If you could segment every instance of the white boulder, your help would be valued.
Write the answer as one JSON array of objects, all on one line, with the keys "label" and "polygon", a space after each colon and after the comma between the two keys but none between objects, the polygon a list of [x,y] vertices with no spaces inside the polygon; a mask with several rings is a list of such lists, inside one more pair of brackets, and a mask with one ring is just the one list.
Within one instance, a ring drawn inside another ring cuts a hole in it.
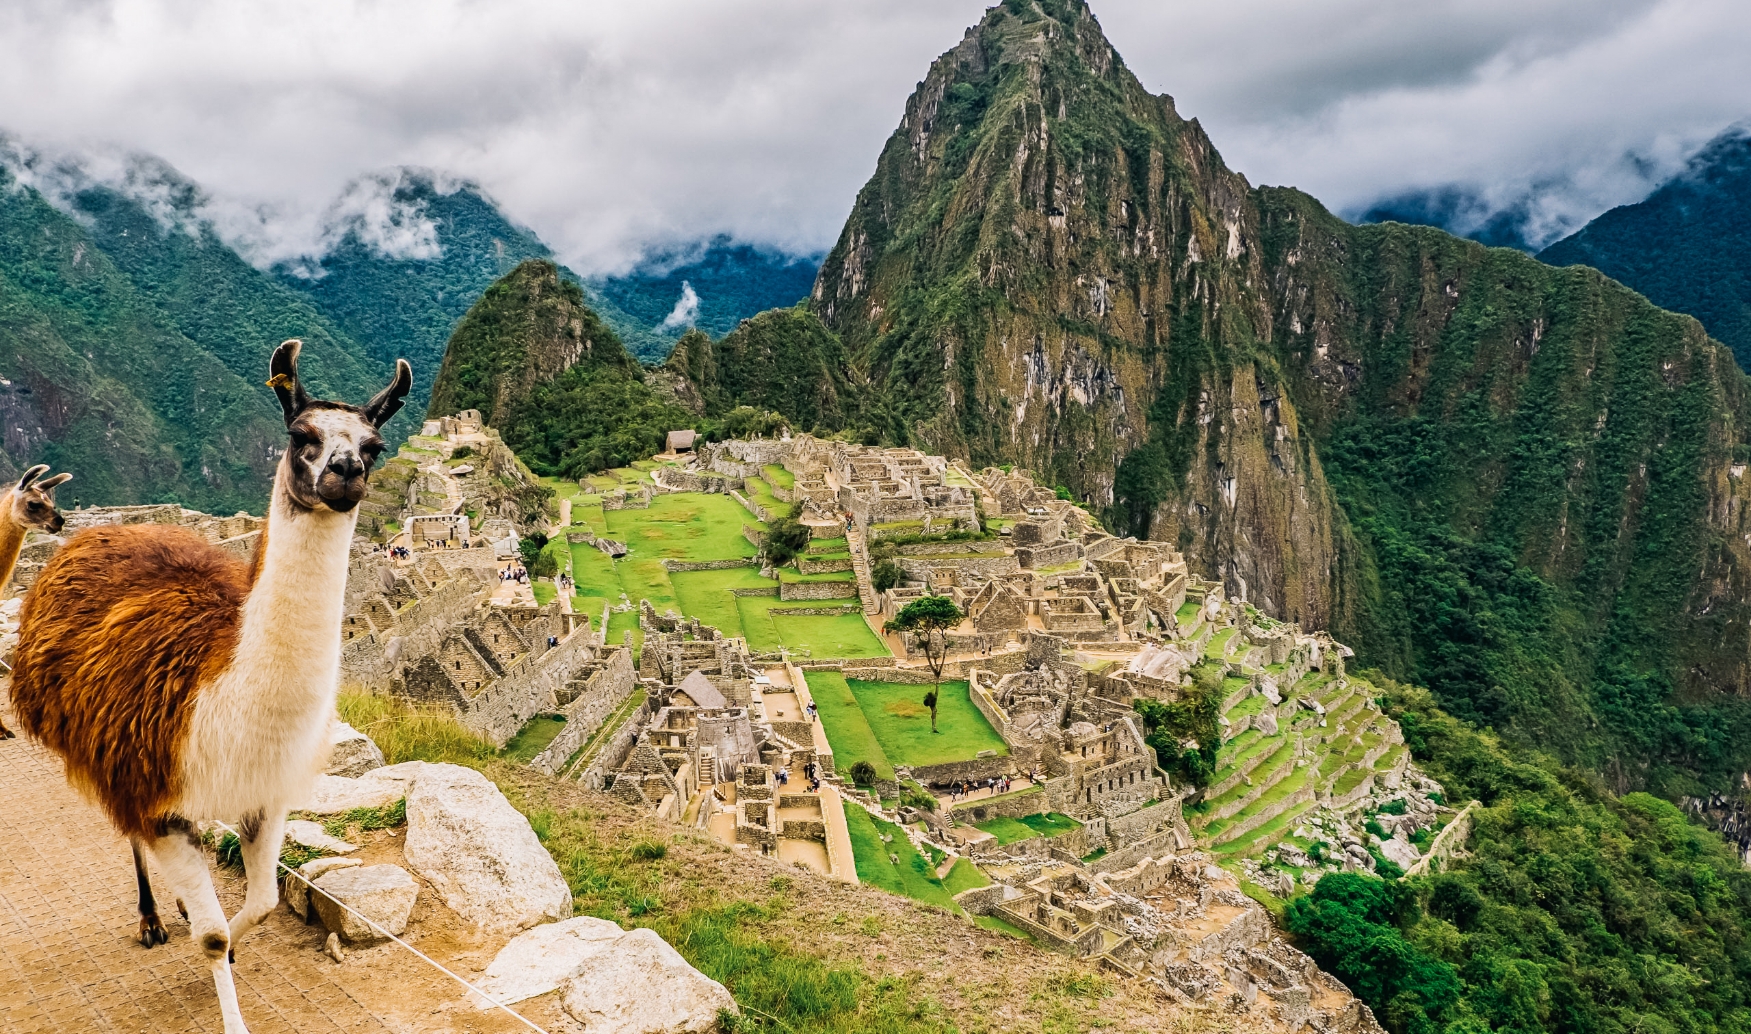
[{"label": "white boulder", "polygon": [[1276,735],[1279,731],[1279,724],[1275,713],[1267,711],[1259,714],[1254,724],[1264,735]]},{"label": "white boulder", "polygon": [[549,919],[570,918],[573,900],[568,884],[526,820],[485,777],[470,769],[448,764],[427,764],[418,772],[407,795],[408,830],[403,854],[409,865],[435,887],[448,905],[467,921],[485,930],[518,931]]},{"label": "white boulder", "polygon": [[1382,841],[1379,846],[1382,855],[1396,864],[1402,869],[1408,869],[1419,861],[1421,856],[1416,847],[1405,840],[1394,837]]},{"label": "white boulder", "polygon": [[[499,952],[476,985],[497,1003],[509,1005],[555,990],[566,980],[581,973],[590,960],[613,945],[625,932],[615,922],[584,916],[534,927],[517,936]],[[484,1000],[476,1000],[481,1009],[491,1009],[494,1005]]]},{"label": "white boulder", "polygon": [[329,835],[321,824],[307,820],[289,820],[285,826],[285,840],[315,850],[319,850],[338,855],[350,854],[360,849],[357,845]]},{"label": "white boulder", "polygon": [[719,1011],[739,1012],[732,997],[724,986],[695,970],[662,938],[649,929],[636,929],[615,940],[609,949],[594,956],[582,971],[562,984],[562,1005],[591,1034],[703,1034],[719,1030]]},{"label": "white boulder", "polygon": [[374,808],[386,806],[405,796],[413,781],[426,766],[425,762],[414,761],[375,769],[358,778],[330,775],[318,776],[309,799],[298,809],[315,814],[339,814],[358,808]]},{"label": "white boulder", "polygon": [[372,739],[343,721],[336,719],[331,726],[331,744],[326,773],[333,776],[356,777],[384,766],[385,760],[381,751]]},{"label": "white boulder", "polygon": [[[353,913],[359,913],[391,934],[403,934],[420,888],[407,871],[396,865],[382,864],[329,871],[313,882],[319,893],[312,893],[310,902],[326,928],[350,944],[365,944],[387,939]],[[353,910],[342,909],[337,901]]]},{"label": "white boulder", "polygon": [[284,900],[289,910],[306,923],[309,919],[309,889],[304,880],[314,881],[326,872],[341,868],[359,867],[363,863],[358,859],[339,857],[326,857],[309,860],[296,871],[306,878],[302,880],[288,876],[284,881]]}]

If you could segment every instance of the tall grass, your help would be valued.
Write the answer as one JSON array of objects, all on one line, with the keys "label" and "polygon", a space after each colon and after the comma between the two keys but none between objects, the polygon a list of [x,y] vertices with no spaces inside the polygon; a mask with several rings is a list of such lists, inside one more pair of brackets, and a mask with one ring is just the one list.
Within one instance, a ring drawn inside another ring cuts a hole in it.
[{"label": "tall grass", "polygon": [[427,708],[420,708],[398,699],[355,690],[343,690],[337,700],[337,709],[344,720],[373,739],[382,751],[388,765],[416,760],[453,763],[478,769],[498,755],[492,745],[462,725],[450,714]]}]

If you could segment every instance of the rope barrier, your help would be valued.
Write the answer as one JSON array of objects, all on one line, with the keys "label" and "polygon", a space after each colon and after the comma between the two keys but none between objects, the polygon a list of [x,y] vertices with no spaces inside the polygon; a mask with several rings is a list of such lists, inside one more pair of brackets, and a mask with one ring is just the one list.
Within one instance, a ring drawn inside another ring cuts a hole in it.
[{"label": "rope barrier", "polygon": [[[549,1034],[545,1030],[406,942],[388,931],[366,916],[319,888],[302,874],[288,866],[276,857],[276,867],[302,882],[311,892],[319,893],[367,925],[375,932],[407,950],[493,1006],[511,1016],[537,1034]],[[216,825],[242,840],[236,830],[223,822],[215,821]]]}]

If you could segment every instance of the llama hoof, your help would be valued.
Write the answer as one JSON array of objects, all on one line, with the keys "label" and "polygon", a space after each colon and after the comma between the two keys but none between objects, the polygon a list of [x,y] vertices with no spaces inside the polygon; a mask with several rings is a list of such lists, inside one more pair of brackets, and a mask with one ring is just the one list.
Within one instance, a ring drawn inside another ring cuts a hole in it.
[{"label": "llama hoof", "polygon": [[140,917],[138,940],[144,947],[149,949],[168,942],[168,934],[157,915],[154,913]]},{"label": "llama hoof", "polygon": [[176,902],[178,912],[185,921],[188,919],[188,912],[186,907],[182,900],[179,897]]},{"label": "llama hoof", "polygon": [[228,956],[227,960],[228,964],[233,965],[235,964],[235,948],[233,947],[228,950]]},{"label": "llama hoof", "polygon": [[0,740],[16,738],[13,732],[3,726],[0,726]]}]

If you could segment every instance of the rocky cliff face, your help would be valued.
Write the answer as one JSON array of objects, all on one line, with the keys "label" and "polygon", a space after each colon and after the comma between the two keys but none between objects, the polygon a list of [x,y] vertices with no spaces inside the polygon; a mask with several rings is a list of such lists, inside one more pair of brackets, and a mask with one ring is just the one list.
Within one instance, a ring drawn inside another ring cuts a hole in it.
[{"label": "rocky cliff face", "polygon": [[[1589,269],[1554,270],[1520,254],[1405,225],[1349,226],[1294,189],[1254,188],[1226,166],[1200,127],[1136,82],[1085,5],[1069,0],[1005,0],[929,69],[820,272],[809,306],[845,345],[845,382],[863,385],[850,427],[983,463],[1018,462],[1102,507],[1113,529],[1176,542],[1202,570],[1272,615],[1334,631],[1397,676],[1432,684],[1452,710],[1617,771],[1625,785],[1660,781],[1660,766],[1717,771],[1744,762],[1751,714],[1740,694],[1751,682],[1741,467],[1746,454],[1743,375],[1693,320],[1664,312]],[[728,384],[735,362],[718,353],[712,377]]]}]

